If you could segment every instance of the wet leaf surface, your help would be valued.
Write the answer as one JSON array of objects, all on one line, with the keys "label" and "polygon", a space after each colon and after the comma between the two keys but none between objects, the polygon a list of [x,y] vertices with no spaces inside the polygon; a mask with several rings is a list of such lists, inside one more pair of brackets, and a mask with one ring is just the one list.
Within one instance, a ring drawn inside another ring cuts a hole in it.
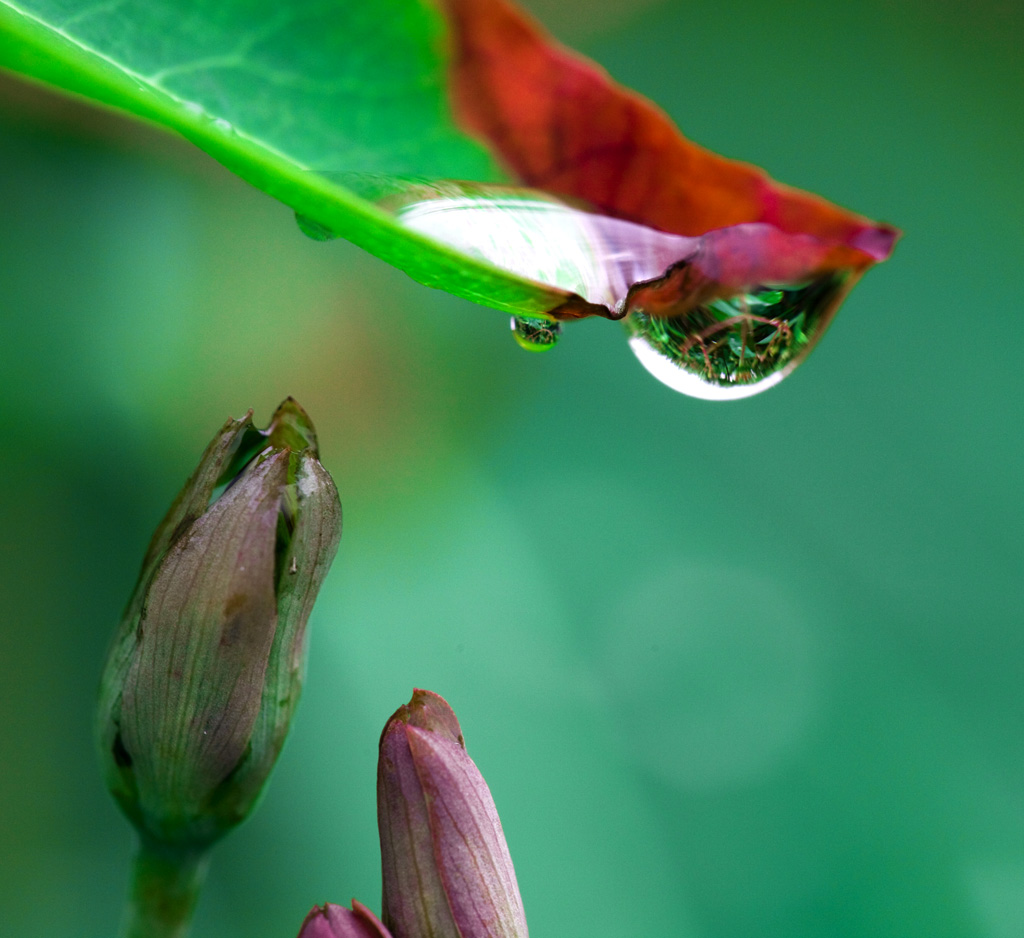
[{"label": "wet leaf surface", "polygon": [[[395,0],[341,4],[309,1],[284,7],[259,0],[230,0],[212,7],[194,0],[114,0],[83,8],[69,0],[0,0],[0,65],[143,117],[181,133],[251,183],[295,209],[301,230],[317,240],[345,237],[427,284],[522,317],[567,320],[591,316],[680,320],[716,301],[838,280],[846,291],[869,266],[888,257],[898,233],[818,198],[774,182],[754,167],[718,156],[686,140],[665,114],[645,99],[617,85],[596,65],[560,46],[518,8],[501,0]],[[835,312],[833,304],[798,357],[803,358]]]}]

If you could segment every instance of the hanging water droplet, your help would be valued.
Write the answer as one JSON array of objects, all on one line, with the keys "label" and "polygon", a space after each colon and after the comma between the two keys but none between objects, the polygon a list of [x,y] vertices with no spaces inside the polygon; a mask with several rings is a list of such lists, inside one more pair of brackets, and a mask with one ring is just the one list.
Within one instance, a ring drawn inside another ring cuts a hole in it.
[{"label": "hanging water droplet", "polygon": [[329,241],[341,237],[326,226],[309,217],[296,212],[295,217],[296,222],[301,232],[312,240],[319,241]]},{"label": "hanging water droplet", "polygon": [[529,351],[538,352],[546,351],[554,347],[561,335],[561,324],[557,321],[539,317],[521,317],[513,316],[511,320],[511,329],[516,342],[523,348]]},{"label": "hanging water droplet", "polygon": [[802,284],[757,287],[744,294],[705,303],[680,316],[668,318],[654,317],[635,309],[626,320],[630,346],[645,368],[662,382],[683,394],[709,400],[731,400],[754,395],[777,384],[807,356],[827,327],[850,285],[847,274],[839,273]]}]

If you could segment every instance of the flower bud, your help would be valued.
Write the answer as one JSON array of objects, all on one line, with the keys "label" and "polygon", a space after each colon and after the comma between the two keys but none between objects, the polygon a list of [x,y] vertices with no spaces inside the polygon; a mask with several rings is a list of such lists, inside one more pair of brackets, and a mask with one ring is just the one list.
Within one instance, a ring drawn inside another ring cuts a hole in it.
[{"label": "flower bud", "polygon": [[351,910],[328,902],[322,907],[315,907],[307,916],[300,931],[298,938],[392,938],[387,929],[370,910],[354,899]]},{"label": "flower bud", "polygon": [[417,689],[410,702],[392,715],[381,737],[378,770],[378,819],[381,843],[383,884],[383,921],[395,938],[527,938],[528,932],[514,870],[494,803],[485,781],[466,752],[459,724],[451,708],[439,695]]},{"label": "flower bud", "polygon": [[210,444],[198,466],[152,538],[136,586],[110,650],[101,685],[97,730],[107,786],[144,837],[179,847],[204,847],[245,818],[254,807],[285,739],[304,675],[307,619],[341,537],[341,508],[333,481],[319,462],[315,433],[309,418],[291,398],[280,405],[266,431],[254,428],[250,413],[240,420],[229,420]]}]

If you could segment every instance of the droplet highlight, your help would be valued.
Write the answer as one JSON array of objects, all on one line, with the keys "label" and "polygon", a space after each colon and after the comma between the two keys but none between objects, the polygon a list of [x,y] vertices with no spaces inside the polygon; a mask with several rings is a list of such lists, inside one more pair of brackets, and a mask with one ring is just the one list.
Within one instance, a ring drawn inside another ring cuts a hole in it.
[{"label": "droplet highlight", "polygon": [[575,294],[590,302],[615,311],[625,300],[632,284],[661,276],[668,267],[695,252],[700,239],[664,233],[635,223],[584,211],[536,191],[478,187],[478,191],[451,195],[439,187],[440,195],[396,205],[396,218],[403,226],[516,275]]},{"label": "droplet highlight", "polygon": [[825,331],[849,286],[847,274],[836,274],[803,284],[759,286],[739,295],[706,302],[677,317],[654,317],[637,308],[625,321],[631,349],[649,373],[681,394],[708,400],[733,400],[755,395],[779,383],[805,359]]},{"label": "droplet highlight", "polygon": [[559,322],[541,317],[521,317],[513,316],[511,320],[511,328],[514,339],[520,346],[528,351],[535,352],[547,351],[553,348],[561,336],[561,326]]}]

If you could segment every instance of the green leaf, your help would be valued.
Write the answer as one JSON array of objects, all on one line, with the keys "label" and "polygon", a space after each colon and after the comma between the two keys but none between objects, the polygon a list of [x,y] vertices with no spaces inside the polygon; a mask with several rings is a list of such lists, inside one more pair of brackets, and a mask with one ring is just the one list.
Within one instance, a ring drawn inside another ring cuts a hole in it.
[{"label": "green leaf", "polygon": [[353,242],[425,284],[512,313],[541,314],[566,301],[566,292],[506,272],[401,226],[393,216],[337,181],[340,173],[504,181],[489,152],[454,126],[445,91],[444,22],[435,8],[423,0],[377,0],[373,3],[309,0],[288,5],[250,0],[106,0],[84,6],[71,0],[0,0],[0,66],[130,113],[180,133],[238,175],[328,231]]},{"label": "green leaf", "polygon": [[[555,41],[509,0],[297,0],[283,8],[260,0],[106,0],[92,7],[72,8],[69,0],[0,0],[0,64],[176,129],[244,178],[294,209],[302,231],[319,241],[343,236],[422,282],[522,317],[567,320],[597,315],[620,320],[641,309],[655,317],[681,316],[693,308],[700,294],[719,298],[711,314],[728,320],[738,312],[729,298],[771,284],[825,280],[842,271],[850,283],[890,252],[900,232],[773,181],[757,168],[715,155],[685,139],[664,113]],[[508,185],[479,139],[486,142],[522,188]]]}]

